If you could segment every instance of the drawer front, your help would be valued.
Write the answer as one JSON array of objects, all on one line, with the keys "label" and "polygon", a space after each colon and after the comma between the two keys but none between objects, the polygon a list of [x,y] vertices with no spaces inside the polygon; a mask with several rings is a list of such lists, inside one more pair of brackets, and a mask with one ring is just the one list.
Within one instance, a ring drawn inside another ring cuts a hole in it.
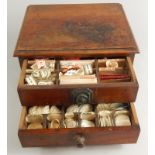
[{"label": "drawer front", "polygon": [[47,129],[34,129],[29,130],[24,127],[24,120],[25,118],[24,109],[21,115],[20,122],[20,124],[18,133],[20,141],[23,147],[31,147],[52,146],[78,146],[80,147],[86,145],[90,145],[111,144],[121,144],[132,143],[136,143],[139,135],[140,129],[138,121],[133,103],[131,103],[131,120],[132,124],[131,126],[117,127],[100,127],[80,128],[73,128]]},{"label": "drawer front", "polygon": [[91,145],[110,144],[121,144],[132,143],[136,143],[139,133],[139,128],[140,127],[137,126],[133,127],[127,127],[107,128],[106,129],[100,128],[91,128],[79,129],[81,128],[73,129],[63,129],[51,131],[52,130],[38,130],[40,131],[35,130],[31,131],[25,130],[19,130],[19,138],[23,147],[32,147],[51,146],[78,146]]},{"label": "drawer front", "polygon": [[24,82],[25,75],[25,71],[27,67],[27,62],[28,61],[24,60],[22,70],[20,77],[18,88],[19,97],[21,101],[22,105],[26,106],[41,105],[46,103],[49,104],[69,104],[74,101],[73,99],[72,92],[76,90],[84,90],[88,89],[92,91],[92,96],[91,101],[92,103],[105,102],[131,102],[135,101],[137,95],[138,87],[138,83],[134,71],[131,60],[128,56],[126,59],[127,63],[130,73],[131,77],[131,81],[125,82],[116,82],[100,83],[99,80],[97,84],[86,84],[72,85],[74,84],[66,85],[59,85],[57,82],[55,85],[47,86],[41,86],[37,85],[37,86],[26,85]]},{"label": "drawer front", "polygon": [[[45,103],[50,104],[57,104],[55,105],[65,104],[66,106],[74,102],[73,98],[72,93],[73,90],[86,90],[87,88],[79,88],[79,89],[76,87],[75,89],[73,88],[60,88],[62,89],[54,88],[48,89],[44,88],[40,89],[27,89],[19,88],[18,91],[20,99],[22,104],[26,106],[41,105],[45,105]],[[136,97],[138,89],[138,87],[132,84],[120,86],[105,86],[97,88],[88,88],[93,92],[92,101],[91,103],[108,102],[106,103],[113,102],[123,102],[134,101]]]}]

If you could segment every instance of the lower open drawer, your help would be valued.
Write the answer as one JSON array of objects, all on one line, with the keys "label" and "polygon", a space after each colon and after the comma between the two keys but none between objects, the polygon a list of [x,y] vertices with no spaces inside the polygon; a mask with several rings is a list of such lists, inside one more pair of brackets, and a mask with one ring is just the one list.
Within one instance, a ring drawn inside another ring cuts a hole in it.
[{"label": "lower open drawer", "polygon": [[136,143],[139,135],[140,129],[136,113],[135,108],[133,103],[130,103],[130,116],[131,126],[123,126],[103,127],[87,127],[69,128],[49,129],[27,129],[25,125],[25,118],[27,114],[27,107],[23,107],[20,120],[19,129],[18,133],[20,141],[23,147],[33,147],[54,146],[73,146],[75,145],[80,146],[89,145],[110,144],[121,144],[132,143]]}]

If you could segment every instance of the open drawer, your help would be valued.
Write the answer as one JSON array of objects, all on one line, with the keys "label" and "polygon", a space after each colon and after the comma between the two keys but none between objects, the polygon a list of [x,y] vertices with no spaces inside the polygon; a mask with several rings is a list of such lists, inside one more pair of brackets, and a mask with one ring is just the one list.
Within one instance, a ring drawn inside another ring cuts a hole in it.
[{"label": "open drawer", "polygon": [[[53,85],[30,85],[26,84],[25,79],[27,72],[28,68],[30,68],[29,60],[25,60],[24,59],[21,73],[18,87],[18,91],[19,95],[22,105],[27,106],[32,106],[36,104],[37,102],[37,105],[41,105],[42,103],[55,104],[67,104],[71,102],[73,102],[73,103],[84,93],[87,97],[88,98],[86,102],[96,103],[101,102],[131,102],[135,101],[137,95],[138,87],[138,83],[136,77],[130,57],[123,58],[123,59],[125,67],[123,72],[128,76],[124,81],[118,80],[106,80],[107,77],[111,77],[110,75],[106,76],[106,78],[101,75],[100,77],[101,72],[102,74],[102,68],[104,71],[105,60],[107,59],[94,59],[93,68],[93,73],[95,77],[96,75],[96,81],[85,83],[79,84],[81,83],[75,84],[77,83],[65,84],[61,84],[60,79],[60,73],[61,69],[60,64],[61,60],[56,61],[55,66],[55,73],[56,79]],[[117,58],[116,60],[120,60],[120,66],[122,63],[122,58],[120,59]],[[71,82],[71,79],[67,80]],[[120,72],[119,69],[118,72]],[[122,67],[117,67],[120,68]]]},{"label": "open drawer", "polygon": [[31,147],[52,146],[69,146],[73,145],[82,146],[86,145],[107,144],[121,144],[132,143],[136,143],[139,135],[140,129],[135,109],[134,104],[135,103],[129,103],[130,118],[131,124],[130,126],[123,126],[101,127],[97,126],[93,127],[87,127],[67,128],[61,128],[55,129],[51,128],[35,129],[27,129],[27,123],[25,120],[26,114],[27,116],[28,111],[27,107],[23,107],[22,110],[19,126],[19,130],[18,133],[20,141],[23,147]]}]

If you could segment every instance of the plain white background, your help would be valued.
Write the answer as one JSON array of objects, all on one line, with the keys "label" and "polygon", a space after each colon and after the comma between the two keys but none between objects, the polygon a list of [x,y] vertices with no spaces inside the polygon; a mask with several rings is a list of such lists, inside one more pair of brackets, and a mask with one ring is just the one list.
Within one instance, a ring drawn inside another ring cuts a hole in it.
[{"label": "plain white background", "polygon": [[[8,0],[8,61],[8,155],[28,155],[26,154],[33,155],[37,154],[40,155],[45,154],[43,155],[58,154],[79,154],[79,153],[92,155],[97,154],[102,154],[104,153],[108,155],[121,155],[136,154],[147,155],[147,0],[122,0],[92,1],[94,0],[88,1],[84,0],[64,1],[59,0],[55,1],[41,0]],[[17,134],[20,112],[21,108],[20,104],[16,90],[20,71],[19,65],[17,59],[12,57],[18,35],[26,8],[30,4],[37,4],[41,3],[41,4],[45,3],[49,4],[56,3],[93,3],[102,2],[118,2],[122,3],[130,24],[133,32],[141,53],[138,55],[136,55],[135,62],[134,64],[140,87],[137,97],[136,103],[136,107],[139,120],[141,127],[141,133],[137,144],[123,145],[116,145],[100,146],[86,147],[82,149],[79,149],[75,147],[62,148],[22,148],[19,142]]]}]

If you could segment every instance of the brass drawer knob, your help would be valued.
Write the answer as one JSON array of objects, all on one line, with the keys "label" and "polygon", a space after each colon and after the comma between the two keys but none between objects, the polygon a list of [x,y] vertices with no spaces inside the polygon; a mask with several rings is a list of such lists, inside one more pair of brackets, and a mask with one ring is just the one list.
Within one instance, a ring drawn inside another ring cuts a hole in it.
[{"label": "brass drawer knob", "polygon": [[82,135],[76,135],[74,138],[74,139],[76,143],[77,147],[84,147],[85,143],[85,137]]}]

